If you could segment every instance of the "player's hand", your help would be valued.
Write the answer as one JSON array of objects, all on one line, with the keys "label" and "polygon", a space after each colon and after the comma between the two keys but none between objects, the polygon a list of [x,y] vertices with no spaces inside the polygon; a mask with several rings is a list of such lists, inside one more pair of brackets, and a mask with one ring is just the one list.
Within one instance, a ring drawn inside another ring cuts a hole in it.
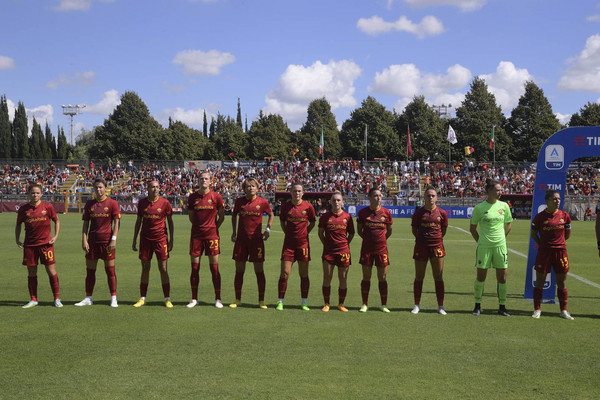
[{"label": "player's hand", "polygon": [[168,247],[167,247],[169,254],[172,251],[174,244],[172,240],[168,242]]},{"label": "player's hand", "polygon": [[233,242],[237,241],[236,240],[237,235],[234,233],[232,233],[231,237],[231,241]]},{"label": "player's hand", "polygon": [[132,244],[132,250],[137,252],[138,251],[137,249],[137,245],[135,240]]},{"label": "player's hand", "polygon": [[270,233],[269,231],[265,231],[263,234],[263,240],[268,240],[269,236],[270,238]]},{"label": "player's hand", "polygon": [[108,248],[110,252],[114,251],[116,247],[116,242],[115,240],[111,240],[109,243]]},{"label": "player's hand", "polygon": [[55,243],[57,238],[55,237],[54,237],[50,239],[49,244],[52,245]]},{"label": "player's hand", "polygon": [[22,242],[20,241],[16,241],[17,246],[22,249],[24,246]]},{"label": "player's hand", "polygon": [[82,249],[87,253],[89,253],[89,246],[88,242],[84,240],[82,243]]}]

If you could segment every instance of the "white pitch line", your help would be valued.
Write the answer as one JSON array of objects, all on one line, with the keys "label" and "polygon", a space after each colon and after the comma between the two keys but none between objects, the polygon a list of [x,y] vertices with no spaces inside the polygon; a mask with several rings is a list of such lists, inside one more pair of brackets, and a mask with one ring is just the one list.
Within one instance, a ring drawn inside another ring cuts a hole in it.
[{"label": "white pitch line", "polygon": [[[569,272],[569,276],[589,285],[597,288],[600,289],[600,284],[598,284],[585,278],[572,273],[573,272]],[[510,248],[507,250],[526,259],[527,255]],[[449,225],[451,227],[460,231],[461,231],[470,235],[470,232],[462,228]]]}]

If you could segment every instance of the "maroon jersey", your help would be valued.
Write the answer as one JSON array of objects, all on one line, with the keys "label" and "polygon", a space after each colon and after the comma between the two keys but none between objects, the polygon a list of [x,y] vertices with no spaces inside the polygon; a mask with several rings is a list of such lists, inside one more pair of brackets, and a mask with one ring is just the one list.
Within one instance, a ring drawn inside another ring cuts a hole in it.
[{"label": "maroon jersey", "polygon": [[138,204],[138,217],[142,217],[141,238],[152,241],[161,241],[167,239],[167,230],[165,220],[166,217],[172,215],[172,208],[170,202],[162,197],[158,197],[154,202],[150,201],[147,197],[140,200]]},{"label": "maroon jersey", "polygon": [[309,243],[307,226],[309,222],[317,221],[313,205],[305,201],[301,201],[298,205],[294,205],[290,200],[282,206],[280,214],[280,220],[287,222],[284,241],[284,247],[291,248],[303,247]]},{"label": "maroon jersey", "polygon": [[20,207],[18,211],[17,224],[25,223],[25,233],[24,246],[35,246],[48,245],[51,238],[51,221],[57,221],[57,215],[52,205],[45,202],[41,202],[35,206],[28,203]]},{"label": "maroon jersey", "polygon": [[440,246],[442,243],[442,227],[448,227],[448,219],[446,211],[439,207],[435,207],[431,210],[429,210],[424,207],[419,207],[413,215],[411,226],[417,228],[416,244],[430,246]]},{"label": "maroon jersey", "polygon": [[565,233],[565,229],[571,229],[571,219],[568,213],[561,210],[557,210],[551,215],[546,209],[535,216],[532,222],[532,230],[539,232],[540,240],[540,247],[547,248],[566,249]]},{"label": "maroon jersey", "polygon": [[244,236],[248,238],[259,236],[262,236],[262,220],[263,214],[272,215],[272,210],[267,200],[258,196],[252,200],[248,200],[245,196],[236,199],[233,211],[233,213],[238,215],[238,229],[237,236]]},{"label": "maroon jersey", "polygon": [[207,194],[202,194],[196,192],[189,196],[187,209],[192,215],[192,221],[191,236],[194,237],[213,240],[219,238],[216,223],[217,212],[225,206],[221,195],[211,190]]},{"label": "maroon jersey", "polygon": [[361,249],[361,253],[367,252],[370,253],[378,253],[387,252],[387,244],[386,237],[387,227],[393,224],[391,213],[388,209],[381,207],[377,210],[373,210],[369,207],[366,207],[359,210],[358,214],[357,223],[363,225],[362,236],[363,240]]},{"label": "maroon jersey", "polygon": [[118,203],[114,200],[107,197],[102,201],[97,201],[95,198],[86,202],[82,219],[90,222],[88,237],[88,241],[99,244],[106,244],[110,242],[112,231],[112,221],[120,219],[120,213]]},{"label": "maroon jersey", "polygon": [[344,254],[350,253],[347,237],[347,233],[355,234],[354,225],[352,217],[344,211],[337,215],[330,211],[328,211],[319,218],[319,228],[324,228],[325,238],[323,248],[323,255]]}]

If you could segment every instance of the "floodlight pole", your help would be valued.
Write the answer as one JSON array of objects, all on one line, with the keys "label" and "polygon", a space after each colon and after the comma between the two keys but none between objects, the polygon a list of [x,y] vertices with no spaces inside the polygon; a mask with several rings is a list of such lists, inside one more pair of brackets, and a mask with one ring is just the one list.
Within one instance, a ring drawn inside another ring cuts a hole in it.
[{"label": "floodlight pole", "polygon": [[74,146],[73,129],[73,120],[74,116],[80,114],[80,110],[86,107],[86,105],[85,104],[69,105],[71,104],[67,105],[63,105],[61,106],[63,110],[63,114],[66,115],[70,116],[70,131],[71,145]]}]

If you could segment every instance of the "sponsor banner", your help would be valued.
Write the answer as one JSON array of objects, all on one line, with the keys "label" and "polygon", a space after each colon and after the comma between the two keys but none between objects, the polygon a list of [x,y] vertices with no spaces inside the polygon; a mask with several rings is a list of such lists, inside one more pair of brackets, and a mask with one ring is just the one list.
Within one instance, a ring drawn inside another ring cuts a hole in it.
[{"label": "sponsor banner", "polygon": [[[17,212],[22,205],[27,203],[15,202],[0,202],[0,212]],[[65,202],[49,202],[54,208],[57,213],[60,214],[65,213]]]},{"label": "sponsor banner", "polygon": [[119,209],[121,214],[137,214],[138,209],[137,204],[133,203],[125,203],[119,202],[118,205],[119,205]]},{"label": "sponsor banner", "polygon": [[[238,164],[238,168],[248,169],[248,168],[252,167],[255,162],[255,161],[238,161],[237,164]],[[232,161],[223,161],[222,164],[223,168],[230,169],[234,167],[234,162]],[[256,165],[258,167],[264,167],[268,166],[268,163],[264,161],[256,161]]]},{"label": "sponsor banner", "polygon": [[[389,209],[391,213],[393,218],[412,218],[415,211],[419,207],[412,206],[383,206],[388,209]],[[470,219],[472,215],[473,207],[440,207],[447,212],[449,219],[454,218]],[[351,216],[356,217],[360,209],[367,207],[368,206],[362,206],[345,206],[345,209]]]},{"label": "sponsor banner", "polygon": [[193,169],[206,170],[207,168],[216,169],[220,169],[222,165],[222,161],[196,160],[194,161],[185,161],[184,164],[184,168],[188,169]]}]

